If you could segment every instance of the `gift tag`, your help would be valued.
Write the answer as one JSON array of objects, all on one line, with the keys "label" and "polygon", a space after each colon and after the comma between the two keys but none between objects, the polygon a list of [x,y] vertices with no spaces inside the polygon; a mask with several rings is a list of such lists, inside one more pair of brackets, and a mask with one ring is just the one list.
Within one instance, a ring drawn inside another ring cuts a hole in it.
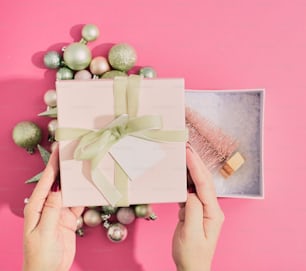
[{"label": "gift tag", "polygon": [[160,143],[145,140],[130,136],[129,136],[122,139],[111,148],[109,152],[111,156],[115,159],[127,174],[131,180],[138,178],[157,163],[161,161],[165,156],[165,151],[161,148]]}]

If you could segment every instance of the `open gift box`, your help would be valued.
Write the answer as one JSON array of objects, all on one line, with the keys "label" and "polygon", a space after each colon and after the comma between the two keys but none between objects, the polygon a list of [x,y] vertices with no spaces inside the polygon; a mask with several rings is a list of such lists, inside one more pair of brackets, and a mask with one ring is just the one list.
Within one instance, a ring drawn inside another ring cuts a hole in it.
[{"label": "open gift box", "polygon": [[[200,116],[197,121],[201,122],[201,118],[205,119],[204,126],[207,120],[216,127],[220,128],[223,133],[238,141],[236,150],[243,156],[245,162],[233,175],[228,178],[224,178],[220,172],[219,168],[213,169],[213,177],[217,194],[220,197],[251,198],[258,199],[262,199],[264,195],[263,164],[263,127],[264,105],[264,89],[253,89],[251,90],[245,89],[243,90],[190,90],[186,91],[185,98],[186,107],[190,108]],[[197,151],[201,151],[202,146],[196,142],[193,143],[198,147]],[[218,144],[223,144],[220,140]]]},{"label": "open gift box", "polygon": [[[184,79],[164,79],[142,80],[138,86],[140,92],[136,99],[129,96],[130,77],[116,80],[90,80],[86,81],[66,80],[56,82],[58,119],[58,131],[65,131],[66,135],[61,134],[59,144],[61,183],[64,206],[98,206],[109,205],[124,206],[132,204],[171,202],[182,202],[186,200],[186,173],[185,140],[175,138],[171,135],[166,141],[160,140],[148,140],[137,133],[127,134],[110,146],[107,143],[116,137],[115,133],[123,128],[129,130],[125,125],[131,114],[127,108],[125,99],[127,98],[133,112],[133,117],[158,116],[162,121],[162,126],[160,130],[182,135],[185,130]],[[118,85],[128,91],[122,96],[118,95]],[[87,145],[81,142],[86,134],[92,142]],[[96,150],[97,152],[94,157],[87,153]],[[100,129],[109,129],[106,133]],[[116,127],[119,121],[121,128]],[[135,103],[139,107],[135,111]],[[71,136],[71,131],[77,133]],[[83,135],[80,141],[79,134]],[[109,133],[109,138],[104,137]],[[77,153],[80,157],[76,160]],[[123,179],[120,175],[125,175]]]}]

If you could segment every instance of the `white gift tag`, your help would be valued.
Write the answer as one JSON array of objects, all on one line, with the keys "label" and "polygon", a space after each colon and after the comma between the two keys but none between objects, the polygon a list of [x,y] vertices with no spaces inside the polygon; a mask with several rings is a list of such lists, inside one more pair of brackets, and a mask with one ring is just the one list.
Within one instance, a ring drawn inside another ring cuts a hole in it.
[{"label": "white gift tag", "polygon": [[139,177],[161,160],[165,157],[165,153],[162,149],[159,143],[154,142],[137,138],[132,136],[127,136],[121,140],[111,148],[109,152],[111,155],[119,164],[127,174],[131,180],[135,179]]}]

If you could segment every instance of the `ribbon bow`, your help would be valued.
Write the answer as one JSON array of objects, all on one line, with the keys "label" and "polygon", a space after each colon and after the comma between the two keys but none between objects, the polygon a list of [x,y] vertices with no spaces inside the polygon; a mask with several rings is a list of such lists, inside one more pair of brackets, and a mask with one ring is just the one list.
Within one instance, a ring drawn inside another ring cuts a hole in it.
[{"label": "ribbon bow", "polygon": [[[77,139],[79,142],[74,152],[74,159],[79,160],[91,160],[91,177],[93,182],[97,188],[106,199],[110,205],[119,205],[121,206],[128,205],[127,184],[128,186],[128,176],[115,159],[115,183],[113,186],[100,171],[97,167],[103,158],[108,152],[112,146],[126,136],[134,136],[146,140],[161,142],[184,142],[187,138],[187,134],[186,130],[173,131],[169,131],[162,130],[162,120],[161,116],[144,116],[136,117],[138,109],[138,95],[141,76],[131,76],[128,78],[115,78],[114,83],[115,113],[117,116],[110,124],[98,130],[94,130],[73,128],[58,128],[56,132],[56,140],[72,140]],[[133,115],[126,114],[127,112]]]}]

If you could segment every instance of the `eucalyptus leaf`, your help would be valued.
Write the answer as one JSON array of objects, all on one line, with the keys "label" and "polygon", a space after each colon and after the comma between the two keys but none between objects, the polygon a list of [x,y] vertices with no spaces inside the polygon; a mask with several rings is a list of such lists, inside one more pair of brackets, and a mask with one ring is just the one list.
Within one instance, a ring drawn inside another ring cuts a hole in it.
[{"label": "eucalyptus leaf", "polygon": [[35,183],[39,181],[41,177],[43,172],[41,172],[31,178],[25,181],[26,184],[33,183]]},{"label": "eucalyptus leaf", "polygon": [[55,108],[52,108],[43,112],[39,113],[38,116],[43,116],[52,117],[56,118],[57,116],[57,107],[53,107]]},{"label": "eucalyptus leaf", "polygon": [[37,147],[39,151],[43,161],[46,166],[48,162],[50,157],[50,152],[49,152],[44,148],[40,145],[38,143]]}]

